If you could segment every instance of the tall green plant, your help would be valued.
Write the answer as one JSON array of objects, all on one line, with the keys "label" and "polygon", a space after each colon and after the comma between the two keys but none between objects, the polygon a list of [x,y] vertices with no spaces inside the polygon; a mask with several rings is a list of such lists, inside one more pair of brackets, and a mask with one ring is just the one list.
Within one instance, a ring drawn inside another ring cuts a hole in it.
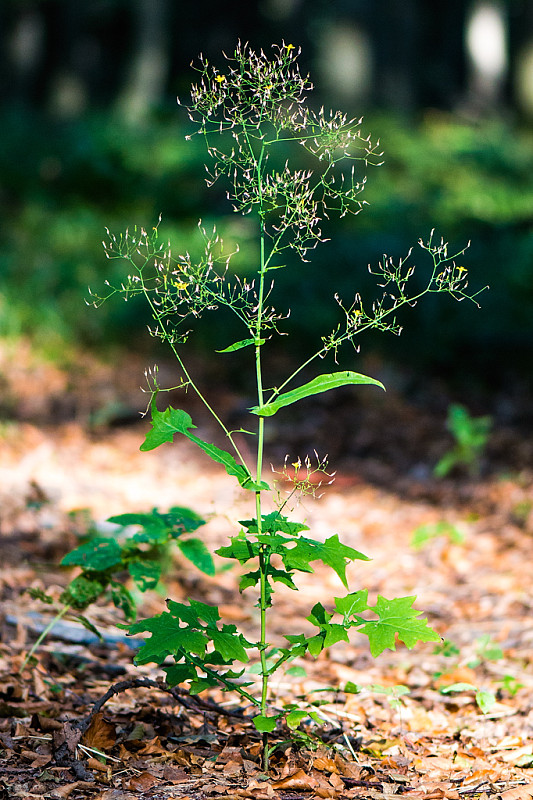
[{"label": "tall green plant", "polygon": [[[235,626],[221,621],[218,608],[191,598],[187,604],[168,600],[168,611],[128,627],[131,633],[150,633],[135,661],[163,665],[170,685],[187,682],[192,694],[214,686],[233,691],[256,710],[254,722],[264,739],[264,767],[268,769],[268,735],[285,715],[269,707],[270,678],[286,662],[308,653],[314,656],[339,641],[347,641],[351,628],[367,635],[373,657],[402,640],[410,649],[418,641],[436,641],[439,637],[412,606],[415,597],[388,599],[380,596],[372,606],[364,589],[335,598],[329,611],[318,601],[306,619],[316,628],[314,634],[286,633],[287,646],[276,649],[269,643],[268,623],[276,582],[296,591],[295,574],[313,572],[312,564],[319,560],[334,570],[348,592],[347,564],[368,557],[341,542],[336,532],[323,542],[307,536],[308,527],[285,516],[287,500],[279,500],[263,476],[265,432],[271,418],[288,406],[310,396],[347,385],[383,386],[378,380],[350,370],[322,373],[304,383],[297,383],[298,375],[329,355],[335,362],[339,348],[370,328],[400,333],[396,311],[430,293],[447,293],[460,300],[467,296],[466,269],[456,265],[444,242],[419,242],[432,261],[425,284],[412,292],[408,286],[415,269],[407,258],[397,263],[387,256],[374,271],[384,295],[367,309],[358,293],[347,303],[334,294],[343,319],[335,329],[317,338],[315,351],[277,386],[272,386],[263,369],[263,350],[281,330],[286,314],[274,306],[274,271],[283,267],[291,252],[305,262],[311,250],[326,240],[321,225],[332,215],[358,214],[363,205],[361,194],[365,181],[356,167],[375,163],[381,158],[376,145],[361,133],[361,120],[350,119],[342,112],[313,111],[305,102],[312,83],[298,71],[297,50],[291,43],[273,47],[273,57],[239,44],[222,71],[201,57],[187,112],[197,134],[204,138],[208,156],[208,185],[222,181],[235,212],[252,216],[257,232],[259,257],[253,280],[243,279],[230,272],[231,255],[226,255],[216,230],[211,235],[200,225],[205,247],[204,256],[196,261],[188,253],[174,257],[170,244],[159,240],[158,226],[109,236],[106,246],[107,257],[125,259],[131,271],[120,287],[109,286],[107,297],[93,297],[96,305],[114,294],[142,295],[150,306],[153,322],[150,333],[169,344],[181,371],[180,386],[195,392],[226,436],[227,450],[200,439],[189,414],[172,406],[159,411],[157,373],[148,373],[151,391],[151,427],[140,450],[152,450],[182,434],[208,455],[253,496],[254,514],[217,554],[241,564],[240,592],[255,591],[260,616],[258,638],[250,642]],[[183,356],[191,321],[219,308],[226,308],[242,324],[243,338],[225,346],[220,353],[240,352],[255,375],[258,403],[249,409],[251,431],[241,431],[255,442],[255,463],[248,464],[235,438],[189,370]],[[242,675],[252,657],[259,661],[260,687],[258,695]],[[311,483],[297,479],[294,489],[307,491]]]}]

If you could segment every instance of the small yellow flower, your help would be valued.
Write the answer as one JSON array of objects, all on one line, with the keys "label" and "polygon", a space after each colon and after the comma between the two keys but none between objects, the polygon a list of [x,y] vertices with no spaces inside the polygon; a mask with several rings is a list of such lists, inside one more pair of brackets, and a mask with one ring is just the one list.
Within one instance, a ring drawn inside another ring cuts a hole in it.
[{"label": "small yellow flower", "polygon": [[222,84],[225,80],[226,79],[224,75],[217,75],[215,80],[220,84]]},{"label": "small yellow flower", "polygon": [[173,283],[176,289],[180,291],[185,290],[188,288],[188,284],[183,282],[175,281]]},{"label": "small yellow flower", "polygon": [[458,272],[462,273],[467,271],[467,269],[465,267],[461,266],[457,268]]},{"label": "small yellow flower", "polygon": [[294,45],[292,44],[287,44],[286,46],[286,50],[289,52],[294,49]]}]

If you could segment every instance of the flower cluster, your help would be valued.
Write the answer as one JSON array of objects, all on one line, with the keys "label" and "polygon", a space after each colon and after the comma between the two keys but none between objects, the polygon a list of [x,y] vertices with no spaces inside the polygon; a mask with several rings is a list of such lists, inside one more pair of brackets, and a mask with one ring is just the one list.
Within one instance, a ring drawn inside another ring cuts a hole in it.
[{"label": "flower cluster", "polygon": [[[362,135],[360,129],[362,119],[350,119],[342,112],[313,111],[306,104],[306,96],[312,85],[308,78],[301,75],[297,62],[299,51],[292,44],[274,45],[271,59],[262,50],[257,53],[248,46],[239,44],[232,57],[226,56],[226,67],[222,72],[202,57],[197,68],[201,77],[191,90],[191,105],[187,107],[190,120],[196,125],[196,133],[204,135],[210,162],[207,166],[209,186],[222,177],[226,180],[228,198],[236,212],[246,214],[253,210],[259,215],[264,231],[272,240],[271,257],[287,248],[293,248],[304,261],[307,250],[324,240],[319,222],[333,209],[341,215],[360,212],[363,203],[359,197],[365,185],[365,176],[356,176],[354,161],[359,160],[366,164],[379,162],[378,146]],[[292,166],[294,157],[299,159],[301,166]]]}]

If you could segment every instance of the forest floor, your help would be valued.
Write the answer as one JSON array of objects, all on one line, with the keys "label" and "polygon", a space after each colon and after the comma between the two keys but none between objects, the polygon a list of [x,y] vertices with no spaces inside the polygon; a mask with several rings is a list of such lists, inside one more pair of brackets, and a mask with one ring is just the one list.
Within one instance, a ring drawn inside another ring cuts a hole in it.
[{"label": "forest floor", "polygon": [[[259,800],[299,800],[305,798],[502,798],[510,800],[533,797],[533,435],[496,425],[478,479],[459,474],[443,480],[433,478],[431,467],[450,443],[441,420],[393,396],[386,406],[354,406],[349,393],[334,405],[319,403],[312,408],[313,422],[295,417],[275,432],[290,445],[291,458],[317,450],[329,454],[335,480],[320,499],[304,498],[293,515],[308,524],[315,539],[338,533],[342,541],[373,558],[348,567],[350,589],[368,588],[371,598],[411,595],[444,641],[385,653],[373,661],[364,638],[337,645],[316,659],[296,662],[302,668],[273,682],[274,704],[322,702],[323,729],[308,719],[304,729],[316,736],[317,748],[286,744],[274,754],[269,779],[261,773],[259,737],[227,697],[212,691],[190,703],[153,685],[163,675],[151,666],[133,667],[131,649],[115,623],[124,621],[111,604],[100,603],[85,613],[106,637],[104,643],[87,641],[82,626],[67,619],[55,626],[27,664],[24,659],[54,612],[26,592],[30,586],[58,596],[73,573],[57,564],[90,528],[103,532],[109,515],[187,505],[209,520],[200,533],[210,549],[223,544],[250,511],[248,496],[186,440],[144,454],[138,450],[148,423],[100,428],[76,421],[45,425],[22,419],[3,423],[0,441],[0,798],[89,798],[96,800],[253,797]],[[208,578],[176,557],[165,578],[163,591],[143,594],[141,615],[162,612],[166,596],[180,601],[190,597],[218,605],[224,618],[252,635],[258,623],[252,597],[237,593],[235,569]],[[317,599],[327,606],[343,587],[335,574],[317,566],[315,573],[301,576],[299,593],[280,587],[271,616],[271,641],[280,645],[285,633],[298,633]],[[268,459],[281,471],[284,453],[271,444]],[[458,692],[442,693],[451,684],[466,684]],[[240,409],[239,399],[226,396],[227,405]],[[329,433],[312,443],[316,427]],[[210,430],[200,421],[199,433],[208,439]],[[360,687],[354,694],[344,690],[347,682]]]}]

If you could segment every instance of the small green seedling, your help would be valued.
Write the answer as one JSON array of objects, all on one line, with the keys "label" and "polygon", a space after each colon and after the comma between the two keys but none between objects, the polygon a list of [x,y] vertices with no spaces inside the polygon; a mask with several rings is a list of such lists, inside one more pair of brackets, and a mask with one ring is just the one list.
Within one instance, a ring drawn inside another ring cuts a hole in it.
[{"label": "small green seedling", "polygon": [[[155,509],[147,513],[129,513],[111,517],[107,521],[118,527],[116,535],[106,537],[95,535],[66,555],[61,562],[64,567],[78,567],[78,574],[67,586],[59,598],[62,606],[32,647],[22,666],[21,671],[59,620],[67,615],[99,637],[99,631],[82,612],[102,597],[109,595],[116,607],[121,610],[127,620],[132,622],[136,619],[137,611],[135,597],[125,584],[131,578],[137,590],[142,593],[157,587],[166,563],[170,546],[174,544],[184,557],[205,574],[214,575],[215,570],[212,556],[201,539],[190,535],[205,524],[205,520],[188,508],[175,506],[164,514]],[[56,607],[53,597],[38,589],[28,589],[29,594],[43,602]]]},{"label": "small green seedling", "polygon": [[470,476],[474,477],[480,474],[481,458],[488,442],[492,425],[491,416],[471,417],[467,409],[460,404],[451,404],[448,410],[447,427],[455,441],[454,447],[440,459],[434,469],[435,477],[444,478],[456,468],[463,468],[467,470]]},{"label": "small green seedling", "polygon": [[455,525],[445,520],[442,520],[436,523],[422,525],[415,529],[412,535],[410,544],[413,549],[417,550],[423,548],[431,541],[442,536],[447,537],[451,544],[463,544],[465,539],[465,534]]},{"label": "small green seedling", "polygon": [[485,689],[480,689],[472,684],[465,682],[457,682],[446,687],[442,687],[439,691],[443,694],[474,692],[475,703],[484,715],[490,713],[496,702],[496,697],[492,691]]}]

